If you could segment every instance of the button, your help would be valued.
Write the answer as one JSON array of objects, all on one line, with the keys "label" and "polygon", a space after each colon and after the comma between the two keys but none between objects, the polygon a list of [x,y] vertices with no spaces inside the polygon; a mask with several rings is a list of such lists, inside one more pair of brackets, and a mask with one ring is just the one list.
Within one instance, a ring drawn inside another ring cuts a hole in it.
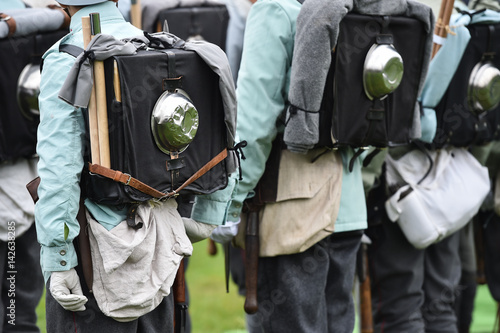
[{"label": "button", "polygon": [[241,204],[240,203],[236,203],[235,206],[236,208],[240,208],[241,206]]},{"label": "button", "polygon": [[66,266],[67,262],[66,264],[66,261],[63,260],[59,263],[63,266]]},{"label": "button", "polygon": [[60,253],[61,256],[63,256],[67,253],[66,252],[65,250],[61,250]]},{"label": "button", "polygon": [[234,217],[238,217],[238,213],[232,213],[233,218]]}]

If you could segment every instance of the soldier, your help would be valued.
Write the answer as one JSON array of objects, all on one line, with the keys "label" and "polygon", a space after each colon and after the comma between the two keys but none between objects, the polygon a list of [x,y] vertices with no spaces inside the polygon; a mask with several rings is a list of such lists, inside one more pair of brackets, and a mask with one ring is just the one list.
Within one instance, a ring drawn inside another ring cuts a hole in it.
[{"label": "soldier", "polygon": [[[25,185],[37,176],[36,166],[38,160],[35,155],[37,119],[30,112],[37,105],[21,98],[19,102],[16,98],[16,88],[18,93],[29,84],[29,89],[24,89],[24,97],[35,103],[37,96],[37,84],[36,75],[29,75],[33,68],[35,74],[40,70],[33,64],[40,58],[44,42],[57,40],[63,33],[55,32],[64,20],[65,15],[60,8],[56,10],[47,9],[39,10],[29,8],[21,1],[0,1],[0,71],[2,75],[0,86],[0,94],[2,101],[2,111],[0,115],[0,177],[0,274],[1,281],[0,288],[0,332],[40,332],[37,323],[36,309],[42,296],[44,284],[39,264],[40,256],[35,227],[34,205]],[[40,13],[39,19],[47,14],[52,15],[58,23],[46,25],[40,24],[40,29],[26,29],[26,23],[33,13]],[[40,43],[37,50],[35,46],[35,39]],[[48,32],[44,36],[41,31]]]},{"label": "soldier", "polygon": [[[97,285],[89,286],[84,282],[80,255],[73,242],[80,231],[77,217],[81,193],[80,178],[84,164],[85,127],[83,109],[71,106],[57,96],[75,60],[73,56],[59,50],[59,46],[68,44],[84,48],[81,18],[95,12],[100,13],[101,31],[118,39],[143,35],[142,31],[127,23],[116,6],[117,0],[62,0],[58,2],[71,14],[70,32],[44,54],[41,88],[39,100],[41,117],[38,132],[37,152],[40,157],[38,168],[41,180],[38,191],[39,197],[35,210],[38,239],[41,246],[41,265],[47,287],[46,306],[47,332],[164,332],[173,330],[173,299],[160,289],[155,296],[154,305],[146,306],[154,301],[148,297],[134,309],[119,317],[105,315],[95,300],[96,290],[88,291]],[[173,265],[157,268],[168,271],[169,277],[174,276],[183,255],[190,255],[192,248],[187,237],[198,236],[198,240],[208,236],[214,227],[193,223],[204,231],[186,234],[183,223],[176,209],[177,205],[173,199],[152,207],[146,205],[138,206],[160,221],[169,223],[158,223],[160,228],[169,227],[167,234],[170,238],[152,249],[143,242],[138,245],[141,251],[149,251],[150,255],[165,254],[170,258],[176,258]],[[85,206],[89,220],[96,221],[110,234],[126,220],[128,205],[116,206],[101,205],[86,199]],[[113,283],[122,291],[112,300],[117,307],[140,303],[137,299],[130,299],[130,292],[143,292],[117,278]],[[118,251],[110,251],[100,255],[110,260],[116,256]],[[136,269],[156,269],[139,262]],[[154,237],[159,230],[151,232],[152,228],[144,228]],[[134,274],[123,271],[121,277],[129,277]],[[164,295],[158,300],[156,295]],[[94,275],[94,281],[100,277]]]},{"label": "soldier", "polygon": [[[319,109],[327,70],[327,61],[336,42],[333,26],[350,10],[375,15],[392,15],[391,10],[399,10],[402,15],[407,9],[406,2],[331,1],[259,0],[252,7],[247,19],[242,60],[237,82],[238,112],[237,135],[248,143],[244,151],[246,158],[242,163],[242,179],[237,185],[227,217],[225,232],[230,230],[229,225],[237,225],[242,209],[252,196],[265,202],[259,212],[260,251],[257,288],[258,312],[247,317],[249,332],[352,332],[354,327],[354,309],[352,295],[356,256],[367,220],[360,161],[354,157],[354,150],[348,146],[335,151],[324,147],[287,144],[286,134],[292,122],[283,122],[282,113],[292,101],[294,68],[296,58],[306,80],[302,81],[304,89],[297,89],[314,104],[318,104],[318,109],[295,105],[309,115]],[[303,126],[297,126],[293,135],[300,140],[311,133]],[[277,185],[264,182],[270,170],[277,172],[271,178],[278,179]],[[297,57],[299,46],[310,51],[307,55]],[[277,187],[273,201],[268,194],[273,185]],[[284,139],[286,146],[278,141],[283,134],[283,125],[285,129]],[[271,169],[275,160],[279,161],[279,167]],[[220,238],[220,227],[213,232]],[[305,22],[311,26],[303,25],[299,34],[299,25]],[[247,214],[242,214],[242,221],[247,220]],[[324,35],[315,34],[320,30],[325,31]],[[240,221],[239,230],[245,229]],[[232,233],[226,232],[228,239]]]}]

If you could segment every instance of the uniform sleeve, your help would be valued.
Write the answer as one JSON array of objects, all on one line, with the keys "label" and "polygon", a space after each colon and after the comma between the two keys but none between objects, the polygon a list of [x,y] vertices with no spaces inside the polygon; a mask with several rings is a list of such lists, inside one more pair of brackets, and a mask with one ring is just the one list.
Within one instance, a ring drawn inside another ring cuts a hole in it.
[{"label": "uniform sleeve", "polygon": [[[220,214],[212,214],[211,219],[219,220],[218,225],[227,221],[238,221],[241,211],[243,202],[254,188],[262,175],[270,152],[272,143],[277,134],[276,121],[285,108],[286,93],[293,46],[293,39],[292,22],[285,11],[273,1],[261,0],[253,5],[248,17],[245,30],[244,45],[240,70],[238,75],[237,90],[238,109],[237,124],[237,136],[242,140],[247,141],[247,145],[243,150],[246,159],[241,161],[242,179],[235,185],[235,189],[230,196],[231,201],[226,203],[226,210],[219,209]],[[192,213],[197,216],[197,206]],[[209,208],[204,215],[210,214]]]},{"label": "uniform sleeve", "polygon": [[82,111],[71,106],[58,98],[58,93],[74,61],[72,56],[56,52],[50,51],[44,60],[39,97],[40,115],[40,123],[38,129],[37,152],[39,156],[38,171],[41,181],[38,191],[39,199],[35,208],[35,217],[39,243],[41,244],[41,265],[46,277],[52,271],[59,271],[68,270],[77,265],[77,258],[72,242],[79,232],[79,226],[76,217],[79,208],[80,192],[79,180],[83,166],[83,142],[85,130]]},{"label": "uniform sleeve", "polygon": [[285,109],[286,100],[293,48],[294,22],[288,15],[276,2],[263,0],[253,5],[247,21],[242,59],[237,86],[238,110],[237,135],[243,140],[247,140],[247,147],[243,149],[246,159],[241,162],[242,179],[238,184],[234,198],[229,209],[228,221],[237,221],[241,212],[242,204],[249,194],[256,186],[264,171],[266,162],[270,153],[272,142],[277,134],[277,120]]}]

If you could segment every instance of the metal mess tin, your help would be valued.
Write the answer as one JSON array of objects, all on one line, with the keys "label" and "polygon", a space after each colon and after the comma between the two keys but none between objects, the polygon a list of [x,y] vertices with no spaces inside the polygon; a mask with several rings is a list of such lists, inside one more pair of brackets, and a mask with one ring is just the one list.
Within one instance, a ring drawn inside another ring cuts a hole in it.
[{"label": "metal mess tin", "polygon": [[401,56],[391,44],[374,44],[368,52],[364,62],[363,79],[363,84],[366,95],[370,100],[377,99],[383,99],[397,88],[401,82],[404,71],[403,60]]},{"label": "metal mess tin", "polygon": [[17,86],[17,99],[20,110],[24,117],[31,121],[39,117],[40,113],[39,108],[38,99],[40,91],[40,84],[41,80],[40,67],[38,64],[28,64],[22,71],[18,79]]},{"label": "metal mess tin", "polygon": [[185,91],[177,88],[174,92],[170,91],[165,91],[159,98],[154,106],[151,118],[151,126],[154,139],[156,144],[161,151],[167,154],[183,152],[193,140],[197,132],[199,125],[199,118],[198,111]]},{"label": "metal mess tin", "polygon": [[479,62],[473,69],[470,76],[468,86],[468,102],[471,109],[476,112],[484,112],[496,108],[500,102],[500,70],[494,66],[491,62],[487,61],[488,62]]}]

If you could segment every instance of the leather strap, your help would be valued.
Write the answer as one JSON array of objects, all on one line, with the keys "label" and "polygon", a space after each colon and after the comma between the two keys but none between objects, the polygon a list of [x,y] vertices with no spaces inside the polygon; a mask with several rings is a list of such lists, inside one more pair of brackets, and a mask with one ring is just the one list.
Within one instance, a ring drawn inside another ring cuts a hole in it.
[{"label": "leather strap", "polygon": [[2,13],[0,13],[0,21],[2,21],[6,23],[9,29],[8,36],[9,37],[10,37],[15,33],[16,29],[16,22],[13,18],[6,14]]},{"label": "leather strap", "polygon": [[178,188],[168,193],[161,192],[129,175],[120,171],[111,169],[97,164],[93,164],[89,163],[89,172],[100,175],[136,189],[143,193],[144,193],[158,199],[168,198],[177,195],[180,191],[203,175],[227,157],[227,149],[225,149],[216,156],[195,173]]}]

